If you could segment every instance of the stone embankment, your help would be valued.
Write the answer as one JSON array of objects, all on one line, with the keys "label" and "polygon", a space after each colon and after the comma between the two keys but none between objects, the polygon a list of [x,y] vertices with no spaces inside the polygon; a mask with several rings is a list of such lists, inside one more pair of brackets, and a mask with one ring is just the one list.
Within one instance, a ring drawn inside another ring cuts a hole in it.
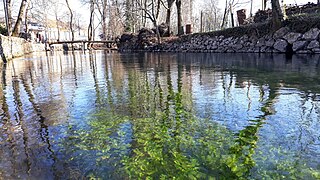
[{"label": "stone embankment", "polygon": [[150,33],[144,36],[138,35],[133,35],[120,38],[119,49],[121,51],[152,51],[175,52],[206,52],[229,53],[239,52],[240,53],[306,53],[311,54],[320,53],[320,47],[319,43],[320,39],[320,30],[317,28],[313,28],[308,31],[303,33],[299,33],[292,31],[287,27],[283,27],[272,34],[268,34],[261,37],[244,35],[239,37],[211,36],[208,34],[196,34],[183,36],[175,40],[165,42],[158,44],[154,41],[155,37],[150,34]]},{"label": "stone embankment", "polygon": [[17,57],[23,56],[24,54],[33,53],[31,52],[45,51],[45,45],[43,44],[37,44],[31,43],[25,40],[25,39],[14,37],[9,37],[1,35],[0,36],[0,52],[2,59],[1,57],[0,63],[11,59]]}]

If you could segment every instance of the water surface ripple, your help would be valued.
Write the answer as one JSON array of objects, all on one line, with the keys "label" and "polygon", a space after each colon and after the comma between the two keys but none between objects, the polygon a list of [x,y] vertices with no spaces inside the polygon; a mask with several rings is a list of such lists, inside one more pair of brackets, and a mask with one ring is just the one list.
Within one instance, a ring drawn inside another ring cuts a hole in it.
[{"label": "water surface ripple", "polygon": [[143,179],[147,178],[160,179],[208,179],[212,178],[231,179],[320,179],[320,56],[298,55],[287,57],[283,55],[261,54],[163,53],[108,53],[103,51],[44,54],[40,53],[12,60],[1,67],[0,102],[0,179],[72,179],[91,178],[114,179]]}]

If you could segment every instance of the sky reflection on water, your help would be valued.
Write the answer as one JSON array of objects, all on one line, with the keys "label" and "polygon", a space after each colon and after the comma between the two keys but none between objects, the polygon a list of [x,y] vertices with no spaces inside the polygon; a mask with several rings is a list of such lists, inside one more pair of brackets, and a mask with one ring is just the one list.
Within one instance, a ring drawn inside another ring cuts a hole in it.
[{"label": "sky reflection on water", "polygon": [[57,53],[53,55],[35,54],[22,58],[15,59],[2,67],[0,93],[0,177],[5,179],[62,178],[100,177],[107,179],[142,178],[149,176],[155,178],[204,178],[213,177],[236,178],[308,178],[315,179],[320,177],[320,131],[319,103],[320,81],[319,56],[298,55],[288,58],[283,55],[257,54],[241,54],[151,53],[121,54],[98,51],[89,53],[73,52],[67,54]]}]

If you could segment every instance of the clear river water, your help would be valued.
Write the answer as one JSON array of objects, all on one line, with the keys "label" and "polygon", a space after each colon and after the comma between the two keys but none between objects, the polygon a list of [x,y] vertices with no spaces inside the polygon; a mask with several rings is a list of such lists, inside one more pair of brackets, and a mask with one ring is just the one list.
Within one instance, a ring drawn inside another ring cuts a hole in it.
[{"label": "clear river water", "polygon": [[109,53],[102,51],[57,53],[52,54],[38,53],[15,59],[0,67],[0,179],[168,179],[320,179],[320,55],[296,55],[289,57],[279,54],[223,54],[201,53]]}]

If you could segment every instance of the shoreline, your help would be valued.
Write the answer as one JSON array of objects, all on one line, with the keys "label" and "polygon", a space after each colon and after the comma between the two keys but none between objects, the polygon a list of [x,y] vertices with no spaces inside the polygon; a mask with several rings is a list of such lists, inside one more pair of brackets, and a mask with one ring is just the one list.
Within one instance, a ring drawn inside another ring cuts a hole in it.
[{"label": "shoreline", "polygon": [[247,25],[215,31],[189,34],[180,36],[168,37],[161,37],[162,42],[159,44],[155,34],[152,30],[144,28],[140,30],[138,34],[128,33],[123,34],[119,40],[118,45],[119,52],[151,51],[158,52],[202,52],[225,53],[274,53],[297,54],[320,54],[320,14],[316,13],[312,14],[304,14],[297,16],[293,16],[283,21],[281,28],[275,31],[272,28],[272,24],[269,20],[263,23],[255,23]]},{"label": "shoreline", "polygon": [[297,54],[320,54],[320,30],[317,28],[312,28],[305,33],[301,33],[290,30],[288,27],[282,27],[273,34],[269,34],[259,37],[255,35],[250,36],[246,35],[239,37],[226,37],[222,35],[218,36],[210,36],[206,33],[200,34],[185,35],[171,41],[166,41],[160,44],[155,43],[154,37],[150,35],[143,39],[140,33],[138,36],[131,35],[131,38],[121,39],[119,45],[119,51],[122,52],[148,51],[157,52],[201,52],[224,53],[274,53]]},{"label": "shoreline", "polygon": [[32,43],[25,40],[26,39],[15,37],[9,37],[2,35],[0,35],[0,52],[1,58],[0,63],[5,63],[10,60],[14,58],[23,56],[23,55],[35,52],[38,52],[45,51],[45,44]]}]

